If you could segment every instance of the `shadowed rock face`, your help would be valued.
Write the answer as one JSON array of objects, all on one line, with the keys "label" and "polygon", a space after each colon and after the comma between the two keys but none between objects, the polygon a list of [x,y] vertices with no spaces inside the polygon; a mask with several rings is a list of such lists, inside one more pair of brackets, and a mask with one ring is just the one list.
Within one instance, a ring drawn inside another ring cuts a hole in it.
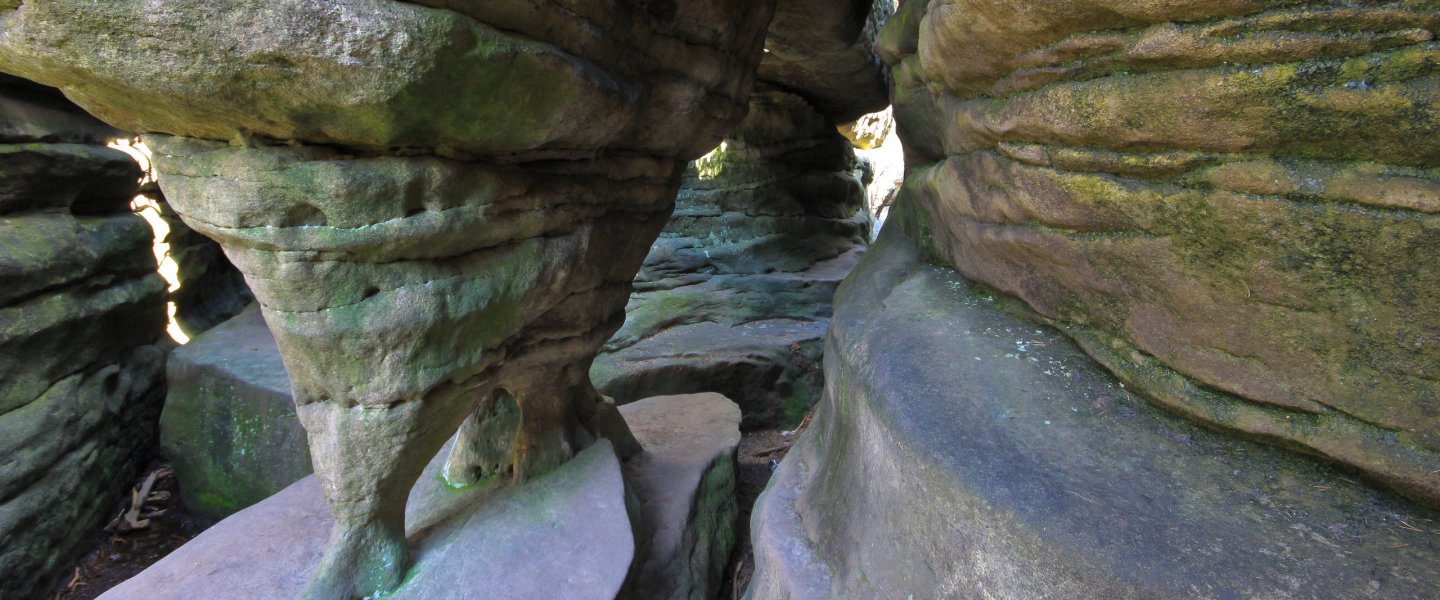
[{"label": "shadowed rock face", "polygon": [[153,444],[163,395],[165,304],[165,284],[156,273],[151,229],[128,208],[139,186],[140,168],[127,154],[103,146],[120,133],[89,117],[54,91],[0,76],[0,280],[0,541],[0,598],[44,597],[113,514],[115,500],[143,465]]},{"label": "shadowed rock face", "polygon": [[1141,399],[1060,332],[999,309],[1017,301],[985,290],[946,267],[924,264],[920,248],[897,227],[889,227],[839,289],[826,345],[826,393],[810,424],[787,454],[752,512],[755,574],[747,597],[759,600],[890,597],[895,589],[918,598],[1096,598],[1137,600],[1207,598],[1410,598],[1431,596],[1440,571],[1440,539],[1431,531],[1440,514],[1349,477],[1347,470],[1195,424]]},{"label": "shadowed rock face", "polygon": [[765,2],[719,0],[684,3],[550,3],[510,2],[276,1],[225,5],[187,1],[93,3],[60,0],[26,2],[0,13],[0,67],[60,87],[94,114],[147,135],[167,198],[189,225],[220,242],[259,300],[285,360],[318,475],[337,525],[308,597],[357,597],[398,586],[408,562],[403,519],[405,497],[421,469],[458,428],[461,434],[445,470],[454,484],[508,471],[518,480],[551,469],[605,433],[623,448],[634,445],[610,405],[599,402],[586,374],[596,348],[619,326],[631,279],[670,211],[684,163],[713,146],[743,115],[771,6]]},{"label": "shadowed rock face", "polygon": [[909,159],[907,231],[969,278],[1021,299],[1042,318],[1064,329],[1110,369],[1153,401],[1205,422],[1318,454],[1355,467],[1418,499],[1440,499],[1440,329],[1440,268],[1440,188],[1436,75],[1440,73],[1440,51],[1433,40],[1440,13],[1426,3],[1367,6],[1324,2],[1195,1],[1153,2],[1083,0],[1049,3],[962,0],[906,3],[887,28],[882,46],[895,75],[896,114]]},{"label": "shadowed rock face", "polygon": [[760,67],[759,78],[799,95],[835,123],[843,123],[882,109],[889,104],[889,75],[876,51],[875,42],[881,28],[895,10],[895,0],[779,0],[767,35],[765,55]]}]

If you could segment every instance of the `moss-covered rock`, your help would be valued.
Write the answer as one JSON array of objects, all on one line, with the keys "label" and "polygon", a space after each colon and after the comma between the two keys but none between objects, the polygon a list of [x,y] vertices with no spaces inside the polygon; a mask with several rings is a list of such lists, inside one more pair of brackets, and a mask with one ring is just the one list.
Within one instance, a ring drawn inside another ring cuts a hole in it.
[{"label": "moss-covered rock", "polygon": [[162,399],[165,356],[165,284],[156,273],[152,230],[127,208],[139,185],[139,167],[126,154],[97,145],[114,130],[85,115],[55,91],[0,78],[0,278],[0,540],[0,589],[0,598],[47,597],[114,514],[124,489],[151,457]]},{"label": "moss-covered rock", "polygon": [[296,416],[290,383],[271,333],[256,306],[195,338],[172,353],[167,365],[168,392],[160,425],[162,450],[177,474],[182,499],[192,512],[218,520],[270,496],[313,472],[303,427]]},{"label": "moss-covered rock", "polygon": [[905,227],[932,255],[978,281],[1022,300],[1028,308],[1084,341],[1087,349],[1157,402],[1209,423],[1333,458],[1419,498],[1440,502],[1440,476],[1432,466],[1440,456],[1440,302],[1430,291],[1440,285],[1440,271],[1430,267],[1440,246],[1440,153],[1434,79],[1440,68],[1434,36],[1440,13],[1432,3],[1354,6],[1320,2],[1115,2],[1096,0],[1029,6],[1026,19],[1015,19],[1008,3],[961,1],[918,20],[923,2],[905,10],[881,45],[896,74],[897,124],[910,152]]}]

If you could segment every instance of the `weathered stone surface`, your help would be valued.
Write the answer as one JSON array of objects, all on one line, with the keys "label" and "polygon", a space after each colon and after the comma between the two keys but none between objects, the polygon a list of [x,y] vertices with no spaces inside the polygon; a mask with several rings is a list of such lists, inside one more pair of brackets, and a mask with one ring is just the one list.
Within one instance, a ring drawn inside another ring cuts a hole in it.
[{"label": "weathered stone surface", "polygon": [[623,467],[639,502],[639,511],[644,525],[639,554],[642,565],[635,587],[636,598],[716,598],[734,544],[738,510],[735,487],[736,450],[740,441],[741,408],[721,394],[708,393],[687,395],[652,397],[622,406],[619,410],[645,451],[631,458]]},{"label": "weathered stone surface", "polygon": [[882,45],[895,74],[896,115],[910,162],[905,191],[916,204],[906,230],[966,276],[1019,298],[1153,401],[1209,424],[1312,452],[1360,470],[1410,496],[1440,503],[1440,298],[1440,253],[1440,138],[1434,79],[1440,71],[1440,48],[1433,40],[1440,12],[1430,3],[1371,4],[1090,0],[1036,5],[1008,1],[907,2],[887,28]]},{"label": "weathered stone surface", "polygon": [[718,391],[737,401],[746,413],[745,428],[794,425],[818,396],[820,341],[834,288],[858,258],[868,233],[869,221],[852,148],[827,119],[796,95],[765,87],[750,98],[750,112],[738,131],[715,151],[693,164],[686,175],[673,217],[646,258],[627,310],[627,322],[606,345],[590,373],[600,391],[623,402],[655,395]]},{"label": "weathered stone surface", "polygon": [[126,200],[138,189],[139,169],[125,154],[95,144],[111,129],[85,116],[54,92],[0,80],[0,541],[0,597],[23,598],[45,596],[113,513],[115,499],[142,465],[153,443],[163,389],[165,307],[164,282],[156,275],[151,233],[144,221],[128,212]]},{"label": "weathered stone surface", "polygon": [[766,53],[760,67],[759,79],[779,85],[801,96],[836,123],[844,123],[888,106],[888,75],[874,47],[881,28],[895,10],[896,0],[779,0],[766,39]]},{"label": "weathered stone surface", "polygon": [[[621,592],[630,573],[636,545],[621,467],[609,442],[600,441],[557,470],[520,486],[508,487],[495,479],[464,489],[453,489],[444,482],[442,454],[432,461],[411,494],[406,516],[408,536],[416,547],[416,561],[401,587],[386,598],[444,599],[449,598],[495,598],[499,599],[564,598],[611,600]],[[100,596],[108,600],[223,599],[293,598],[299,595],[313,572],[325,547],[326,531],[333,527],[317,478],[307,477],[284,491],[217,524],[137,576]]]},{"label": "weathered stone surface", "polygon": [[757,567],[750,598],[903,598],[1101,598],[1409,598],[1430,596],[1440,576],[1439,514],[1358,482],[1318,461],[1197,426],[1143,401],[1060,333],[1001,312],[1001,300],[945,268],[921,264],[919,248],[896,230],[888,228],[838,293],[826,349],[827,395],[807,430],[789,453],[754,511],[753,530]]},{"label": "weathered stone surface", "polygon": [[189,0],[129,0],[99,4],[74,0],[29,0],[0,9],[0,68],[58,86],[97,116],[147,134],[167,200],[195,230],[220,242],[253,290],[285,360],[317,475],[338,522],[307,598],[366,596],[398,586],[410,556],[402,522],[408,490],[435,452],[460,430],[445,476],[457,484],[505,473],[519,481],[556,467],[603,434],[630,451],[634,442],[585,376],[597,348],[618,328],[635,271],[670,210],[685,162],[714,147],[743,115],[773,4],[748,0],[623,4],[589,0],[558,5],[510,1],[276,1],[225,5]]},{"label": "weathered stone surface", "polygon": [[200,335],[171,353],[167,365],[167,399],[160,423],[161,448],[180,481],[180,496],[189,510],[217,520],[269,497],[313,472],[304,430],[296,415],[290,384],[278,348],[256,305],[234,318]]},{"label": "weathered stone surface", "polygon": [[232,3],[217,10],[210,2],[193,0],[90,2],[86,0],[28,0],[0,12],[0,69],[57,87],[93,114],[127,130],[226,140],[257,137],[373,148],[409,147],[473,151],[490,156],[627,147],[659,156],[699,155],[727,131],[747,94],[761,33],[770,16],[769,3],[734,0],[629,5],[619,10],[607,2],[580,2],[565,6],[517,1],[427,0],[416,2],[361,0],[339,4],[322,0]]},{"label": "weathered stone surface", "polygon": [[[602,393],[615,398],[643,398],[650,393],[680,394],[704,388],[745,399],[743,429],[753,430],[797,423],[818,398],[823,384],[819,368],[826,320],[768,319],[733,325],[708,322],[679,325],[660,331],[639,344],[597,356],[590,372]],[[816,306],[829,306],[828,296]]]}]

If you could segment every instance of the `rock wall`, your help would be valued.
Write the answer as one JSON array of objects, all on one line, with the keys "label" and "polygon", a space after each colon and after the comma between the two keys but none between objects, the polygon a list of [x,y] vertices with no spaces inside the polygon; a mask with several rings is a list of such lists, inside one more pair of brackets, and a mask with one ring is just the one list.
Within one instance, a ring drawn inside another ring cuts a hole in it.
[{"label": "rock wall", "polygon": [[139,187],[140,168],[126,153],[103,147],[107,140],[121,135],[73,106],[56,91],[0,75],[0,541],[0,598],[45,597],[116,511],[117,501],[146,460],[154,442],[163,393],[166,319],[165,285],[156,272],[151,228],[128,208]]},{"label": "rock wall", "polygon": [[1077,0],[1059,3],[958,0],[906,3],[885,31],[882,47],[895,76],[895,110],[909,161],[904,192],[914,204],[905,229],[934,255],[970,278],[1011,296],[1079,341],[1091,355],[1152,401],[1207,424],[1325,457],[1358,470],[1414,498],[1440,503],[1440,299],[1440,214],[1440,144],[1435,77],[1440,74],[1439,12],[1429,3],[1362,4],[1323,2]]},{"label": "rock wall", "polygon": [[1440,543],[1432,531],[1440,513],[1355,480],[1348,472],[1312,459],[1198,425],[1139,397],[1059,331],[1007,313],[1017,301],[984,289],[947,267],[925,264],[921,248],[897,228],[887,228],[838,291],[825,354],[826,392],[809,426],[785,457],[752,513],[756,569],[748,597],[756,600],[901,597],[930,598],[1094,598],[1117,599],[1222,598],[1410,598],[1430,596],[1440,575]]},{"label": "rock wall", "polygon": [[864,249],[870,223],[865,203],[866,165],[857,162],[850,141],[836,132],[836,125],[886,106],[887,75],[873,47],[878,30],[895,8],[889,0],[836,2],[781,0],[768,31],[758,77],[762,83],[749,100],[749,116],[720,147],[688,168],[674,216],[646,259],[627,311],[627,322],[598,357],[591,374],[601,392],[624,402],[653,395],[719,391],[742,405],[746,429],[793,426],[819,396],[821,342],[830,312],[830,296]]}]

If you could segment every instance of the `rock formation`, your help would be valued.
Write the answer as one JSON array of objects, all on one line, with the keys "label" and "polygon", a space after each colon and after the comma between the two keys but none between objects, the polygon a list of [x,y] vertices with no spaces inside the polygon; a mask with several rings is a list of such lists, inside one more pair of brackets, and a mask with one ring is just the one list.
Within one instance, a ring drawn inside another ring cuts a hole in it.
[{"label": "rock formation", "polygon": [[1096,0],[1028,6],[1023,20],[1015,18],[1018,2],[952,2],[930,14],[924,2],[909,2],[886,33],[884,49],[894,69],[896,112],[909,159],[906,187],[915,211],[906,231],[967,277],[1022,300],[1040,318],[1070,333],[1097,359],[1152,401],[1205,423],[1320,455],[1355,468],[1412,497],[1440,503],[1440,381],[1440,268],[1440,189],[1436,74],[1440,74],[1440,48],[1433,42],[1440,11],[1416,3],[1360,6],[1325,2],[1116,2]]},{"label": "rock formation", "polygon": [[1146,402],[1059,332],[999,310],[1008,301],[943,267],[924,264],[919,247],[892,224],[838,291],[826,351],[826,393],[808,428],[780,465],[751,515],[756,570],[749,596],[757,600],[891,597],[1176,599],[1183,598],[1381,598],[1398,600],[1429,596],[1440,577],[1440,543],[1433,532],[1440,514],[1373,487],[1319,461],[1199,426]]},{"label": "rock formation", "polygon": [[625,464],[627,480],[639,499],[642,521],[641,564],[636,581],[636,598],[723,598],[722,580],[735,542],[738,512],[735,484],[737,447],[740,441],[741,408],[720,394],[707,393],[682,396],[652,397],[627,404],[619,409],[646,451]]},{"label": "rock formation", "polygon": [[517,481],[552,468],[604,434],[623,448],[635,444],[586,378],[593,351],[618,328],[633,275],[669,213],[685,162],[714,147],[743,114],[770,9],[766,2],[633,3],[620,8],[596,1],[557,6],[510,2],[260,2],[223,8],[189,1],[91,3],[78,0],[29,0],[0,10],[0,69],[56,86],[92,113],[127,129],[146,132],[167,198],[188,224],[220,242],[256,294],[283,355],[314,464],[337,525],[307,597],[359,597],[398,586],[409,560],[404,524],[405,499],[419,472],[458,427],[460,435],[445,472],[457,484],[491,473],[510,473]]},{"label": "rock formation", "polygon": [[675,214],[646,259],[629,306],[627,322],[597,360],[591,375],[602,392],[622,402],[659,394],[718,391],[742,404],[746,429],[794,425],[819,395],[821,343],[830,311],[830,296],[862,252],[870,225],[865,206],[864,172],[847,140],[836,131],[836,125],[887,105],[885,71],[873,48],[878,28],[894,9],[890,1],[855,0],[843,3],[781,0],[767,34],[766,49],[747,118],[721,146],[688,168]]},{"label": "rock formation", "polygon": [[290,382],[275,341],[256,305],[237,316],[197,336],[172,352],[167,361],[167,395],[160,421],[160,450],[177,476],[181,500],[189,511],[209,519],[221,519],[276,493],[313,472],[305,432],[296,415]]},{"label": "rock formation", "polygon": [[1437,387],[1440,259],[1435,142],[1438,9],[1425,3],[936,0],[905,2],[882,33],[882,52],[892,66],[894,111],[907,156],[907,176],[887,229],[839,290],[825,350],[826,390],[821,406],[754,510],[755,598],[916,597],[1292,598],[1425,596],[1440,579],[1440,548],[1431,531],[1440,497]]},{"label": "rock formation", "polygon": [[601,392],[623,402],[659,394],[717,391],[741,403],[747,429],[793,425],[818,396],[820,388],[820,349],[834,289],[860,256],[868,230],[863,187],[853,172],[856,164],[849,143],[802,98],[780,90],[768,89],[752,94],[747,120],[720,148],[689,166],[674,215],[646,258],[627,311],[627,321],[597,358],[591,374]]},{"label": "rock formation", "polygon": [[7,77],[0,78],[0,247],[0,541],[0,597],[22,598],[47,594],[114,512],[116,499],[143,465],[152,446],[163,394],[165,285],[156,272],[150,227],[128,209],[139,187],[140,169],[126,153],[103,146],[120,133],[86,115],[56,91]]}]

